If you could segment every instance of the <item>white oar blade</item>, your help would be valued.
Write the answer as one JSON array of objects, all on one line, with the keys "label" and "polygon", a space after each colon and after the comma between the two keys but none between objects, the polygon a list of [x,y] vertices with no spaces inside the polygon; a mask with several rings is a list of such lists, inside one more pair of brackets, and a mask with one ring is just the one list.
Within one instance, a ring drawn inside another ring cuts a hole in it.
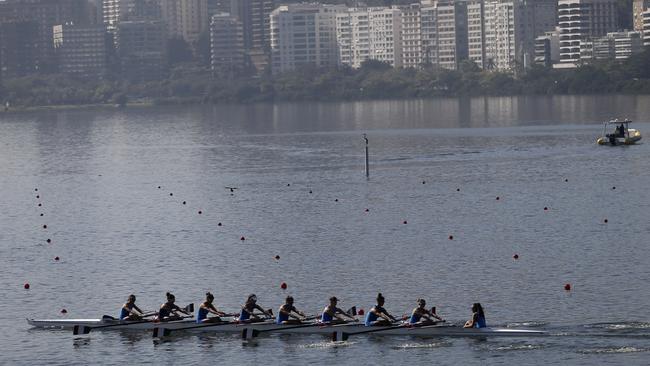
[{"label": "white oar blade", "polygon": [[92,329],[92,327],[90,327],[82,325],[75,325],[73,328],[73,335],[84,335],[89,334]]},{"label": "white oar blade", "polygon": [[244,328],[242,331],[242,339],[246,340],[250,340],[259,335],[259,331],[256,330],[251,328]]},{"label": "white oar blade", "polygon": [[171,334],[171,330],[170,330],[166,328],[159,327],[155,327],[152,334],[153,336],[153,338],[161,338],[167,336],[168,336]]},{"label": "white oar blade", "polygon": [[345,341],[349,338],[349,334],[342,331],[336,331],[332,333],[332,341],[334,342],[338,342]]}]

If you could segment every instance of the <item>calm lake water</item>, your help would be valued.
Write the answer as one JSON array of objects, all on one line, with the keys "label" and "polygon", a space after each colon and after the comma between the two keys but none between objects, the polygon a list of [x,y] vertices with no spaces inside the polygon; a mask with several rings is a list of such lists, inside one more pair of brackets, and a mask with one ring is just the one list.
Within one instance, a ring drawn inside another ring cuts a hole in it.
[{"label": "calm lake water", "polygon": [[[636,127],[650,137],[650,96],[587,96],[456,99],[341,103],[173,107],[115,110],[48,111],[0,115],[0,277],[3,311],[0,317],[0,364],[279,364],[567,364],[647,364],[650,353],[650,265],[650,144],[622,147],[598,147],[595,142],[604,121],[614,117],[634,119]],[[361,336],[335,346],[320,336],[265,336],[250,345],[231,335],[186,335],[155,346],[149,333],[93,332],[87,341],[75,340],[71,332],[30,330],[24,318],[71,318],[116,315],[128,294],[135,293],[142,308],[157,309],[167,290],[175,293],[179,304],[199,303],[207,290],[214,292],[217,306],[233,312],[252,291],[263,306],[277,309],[286,294],[294,295],[298,307],[308,313],[319,312],[332,294],[341,298],[341,307],[370,308],[379,290],[387,297],[387,310],[399,315],[409,312],[422,296],[451,322],[462,322],[469,318],[471,303],[482,302],[490,325],[526,326],[551,332],[552,337],[505,339],[397,338]],[[362,132],[370,138],[371,178],[365,179]],[[232,195],[225,187],[238,187]]]}]

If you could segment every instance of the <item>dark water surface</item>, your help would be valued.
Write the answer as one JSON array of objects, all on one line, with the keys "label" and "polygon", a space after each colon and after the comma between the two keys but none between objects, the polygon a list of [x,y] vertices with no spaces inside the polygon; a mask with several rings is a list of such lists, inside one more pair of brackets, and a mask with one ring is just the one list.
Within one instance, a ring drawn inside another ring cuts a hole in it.
[{"label": "dark water surface", "polygon": [[[650,96],[602,97],[495,98],[341,103],[59,111],[0,115],[0,305],[0,364],[306,364],[568,364],[647,364],[650,354],[650,265],[650,143],[627,147],[599,147],[594,143],[605,119],[628,116],[650,138]],[[460,322],[469,318],[471,302],[482,302],[490,325],[527,326],[552,332],[551,338],[477,339],[359,337],[335,346],[318,336],[267,336],[247,345],[235,336],[188,335],[154,346],[149,333],[93,332],[87,341],[75,341],[70,332],[31,330],[24,317],[73,318],[117,314],[128,293],[136,293],[141,308],[156,309],[169,289],[175,293],[179,303],[200,302],[207,289],[215,293],[217,307],[232,311],[253,291],[263,306],[277,308],[288,292],[296,298],[296,305],[310,314],[321,310],[330,295],[339,296],[342,307],[370,308],[378,290],[386,296],[388,310],[400,315],[412,309],[418,296],[427,298],[447,320]],[[372,170],[369,182],[364,177],[362,132],[369,134]],[[563,291],[564,283],[572,283],[573,291]],[[232,196],[225,186],[239,187]]]}]

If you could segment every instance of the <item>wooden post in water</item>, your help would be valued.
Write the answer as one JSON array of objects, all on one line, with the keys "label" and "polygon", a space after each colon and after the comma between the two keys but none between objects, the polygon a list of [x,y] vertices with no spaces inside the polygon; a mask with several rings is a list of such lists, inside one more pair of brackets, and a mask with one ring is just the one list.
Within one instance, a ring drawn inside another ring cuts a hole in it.
[{"label": "wooden post in water", "polygon": [[366,134],[363,134],[363,137],[365,141],[365,168],[366,178],[369,179],[369,155],[368,142],[369,142],[367,137]]}]

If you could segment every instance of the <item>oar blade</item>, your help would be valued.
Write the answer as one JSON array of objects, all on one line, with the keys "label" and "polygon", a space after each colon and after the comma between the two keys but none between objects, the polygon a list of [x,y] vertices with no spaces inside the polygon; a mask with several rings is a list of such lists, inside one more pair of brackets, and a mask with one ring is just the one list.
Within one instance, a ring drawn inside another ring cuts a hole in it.
[{"label": "oar blade", "polygon": [[335,342],[347,341],[349,337],[349,334],[342,331],[336,331],[332,333],[332,341]]},{"label": "oar blade", "polygon": [[357,314],[356,306],[354,306],[349,309],[348,309],[346,313],[351,316],[356,316]]},{"label": "oar blade", "polygon": [[184,309],[186,312],[193,313],[194,311],[194,303],[191,303],[187,305]]},{"label": "oar blade", "polygon": [[153,330],[152,334],[153,338],[160,338],[169,336],[172,333],[170,329],[162,327],[155,327]]},{"label": "oar blade", "polygon": [[260,331],[257,330],[252,328],[244,328],[242,331],[242,339],[245,340],[250,340],[258,336],[259,336]]},{"label": "oar blade", "polygon": [[88,326],[82,325],[75,325],[73,328],[73,335],[84,335],[89,334],[92,329],[93,328]]}]

